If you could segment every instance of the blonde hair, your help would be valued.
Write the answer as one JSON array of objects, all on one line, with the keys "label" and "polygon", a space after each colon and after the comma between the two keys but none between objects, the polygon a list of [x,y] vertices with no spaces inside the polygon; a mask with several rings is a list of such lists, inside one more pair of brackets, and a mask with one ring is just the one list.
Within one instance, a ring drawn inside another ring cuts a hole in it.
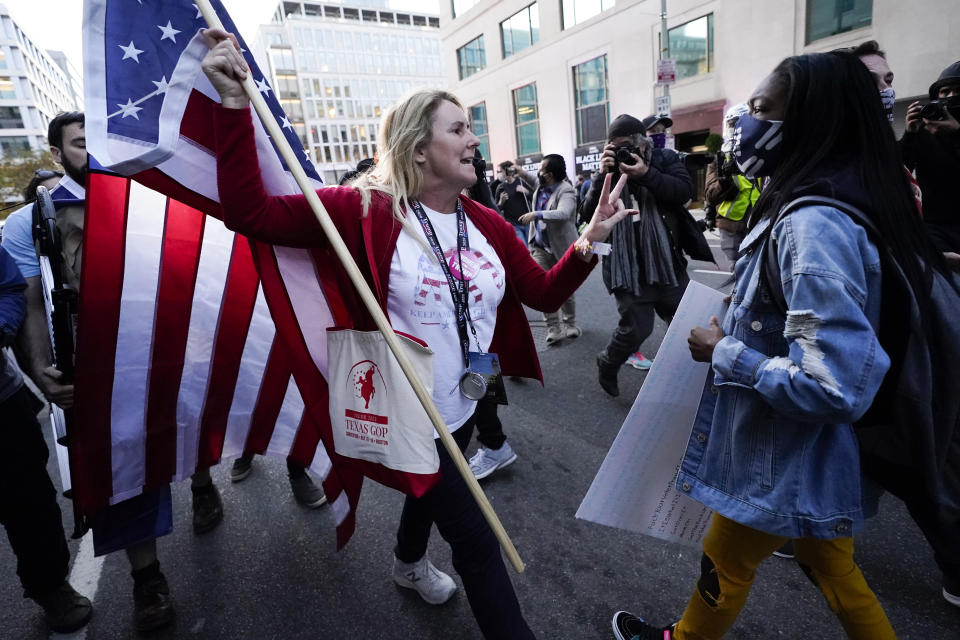
[{"label": "blonde hair", "polygon": [[419,194],[423,185],[423,174],[414,159],[416,149],[431,142],[434,114],[443,101],[448,101],[462,109],[462,105],[454,95],[441,89],[422,88],[412,91],[386,111],[379,128],[378,142],[378,160],[374,169],[357,177],[351,184],[360,192],[364,217],[368,213],[372,191],[379,191],[391,198],[393,213],[398,220],[405,223],[410,198]]}]

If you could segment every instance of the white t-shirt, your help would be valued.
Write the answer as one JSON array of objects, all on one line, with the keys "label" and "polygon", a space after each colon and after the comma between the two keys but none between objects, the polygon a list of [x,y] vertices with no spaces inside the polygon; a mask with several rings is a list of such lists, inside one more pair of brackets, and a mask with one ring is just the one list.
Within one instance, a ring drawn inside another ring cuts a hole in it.
[{"label": "white t-shirt", "polygon": [[[465,370],[452,295],[443,270],[436,262],[420,223],[412,212],[408,212],[409,222],[407,228],[415,229],[420,241],[415,240],[406,229],[400,233],[391,263],[388,298],[388,312],[393,329],[421,338],[434,352],[433,400],[451,432],[463,425],[474,413],[476,402],[463,396],[459,389],[459,381]],[[461,257],[469,293],[469,310],[476,333],[476,341],[468,327],[471,351],[477,351],[477,341],[483,351],[487,351],[492,340],[496,319],[497,308],[504,295],[506,281],[503,266],[493,248],[467,216],[468,247]],[[433,227],[454,278],[460,278],[460,263],[457,259],[457,217],[455,213],[443,214],[422,206]]]}]

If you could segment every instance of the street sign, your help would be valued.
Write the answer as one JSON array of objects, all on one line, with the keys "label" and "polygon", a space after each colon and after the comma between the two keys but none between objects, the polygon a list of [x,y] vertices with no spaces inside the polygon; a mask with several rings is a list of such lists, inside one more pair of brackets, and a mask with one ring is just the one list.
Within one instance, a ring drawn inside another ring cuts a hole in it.
[{"label": "street sign", "polygon": [[671,100],[669,95],[664,95],[655,97],[655,112],[659,115],[665,115],[669,116],[671,111]]},{"label": "street sign", "polygon": [[658,60],[657,67],[657,83],[661,85],[669,85],[675,83],[676,79],[676,63],[674,59],[670,58]]}]

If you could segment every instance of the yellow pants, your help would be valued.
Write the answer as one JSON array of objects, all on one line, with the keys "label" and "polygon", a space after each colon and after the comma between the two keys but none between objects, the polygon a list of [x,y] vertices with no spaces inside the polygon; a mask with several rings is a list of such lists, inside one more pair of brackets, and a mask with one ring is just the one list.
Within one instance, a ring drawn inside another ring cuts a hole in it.
[{"label": "yellow pants", "polygon": [[[674,631],[676,640],[710,640],[722,638],[733,624],[745,602],[754,577],[756,567],[789,539],[768,534],[737,523],[715,513],[703,543],[704,554],[697,587]],[[804,538],[794,540],[796,559],[808,576],[823,592],[831,609],[836,613],[849,638],[868,640],[895,640],[896,636],[877,598],[868,586],[853,559],[853,538],[840,538],[825,540]]]}]

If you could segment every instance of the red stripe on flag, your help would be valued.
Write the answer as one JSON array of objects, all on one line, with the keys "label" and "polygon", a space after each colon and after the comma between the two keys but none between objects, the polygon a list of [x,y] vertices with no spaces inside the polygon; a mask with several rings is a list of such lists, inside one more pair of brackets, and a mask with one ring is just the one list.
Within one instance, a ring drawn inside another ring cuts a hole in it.
[{"label": "red stripe on flag", "polygon": [[203,235],[205,216],[200,212],[176,201],[167,200],[154,324],[151,363],[148,380],[147,408],[145,417],[147,450],[145,478],[146,487],[156,487],[170,481],[177,471],[177,403],[183,371],[192,308]]},{"label": "red stripe on flag", "polygon": [[263,374],[263,378],[254,409],[251,416],[251,423],[243,453],[253,452],[263,454],[267,449],[287,391],[291,375],[289,360],[285,347],[279,335],[275,335]]},{"label": "red stripe on flag", "polygon": [[111,420],[117,338],[125,262],[125,236],[130,182],[126,178],[90,173],[87,188],[80,290],[75,351],[75,368],[79,374],[75,381],[75,402],[69,448],[74,499],[82,513],[88,515],[106,506],[112,494]]},{"label": "red stripe on flag", "polygon": [[219,202],[205,197],[198,193],[183,186],[158,169],[153,168],[143,171],[132,176],[137,182],[155,191],[162,193],[170,198],[185,204],[222,220],[222,212]]},{"label": "red stripe on flag", "polygon": [[216,149],[215,129],[213,116],[214,109],[220,104],[194,88],[190,94],[181,122],[180,135],[189,139],[196,145],[209,150]]},{"label": "red stripe on flag", "polygon": [[197,468],[206,468],[218,462],[221,456],[227,427],[229,413],[234,397],[242,356],[248,335],[257,297],[259,282],[248,241],[237,234],[235,239],[213,347],[211,371],[201,418]]}]

